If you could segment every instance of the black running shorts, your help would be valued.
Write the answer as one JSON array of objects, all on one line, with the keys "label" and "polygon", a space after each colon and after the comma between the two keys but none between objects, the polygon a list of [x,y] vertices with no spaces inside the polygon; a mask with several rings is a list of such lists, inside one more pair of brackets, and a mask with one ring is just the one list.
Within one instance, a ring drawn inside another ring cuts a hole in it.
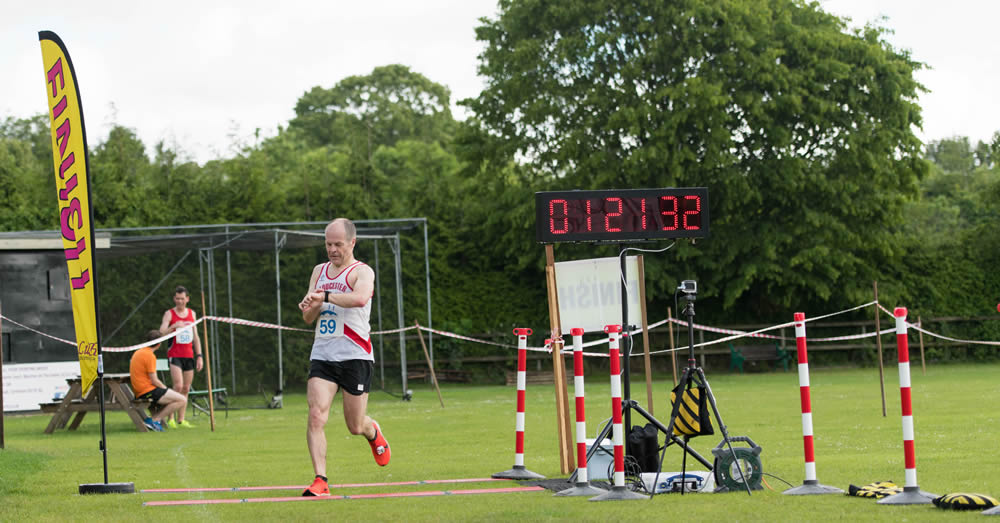
[{"label": "black running shorts", "polygon": [[195,358],[190,358],[172,357],[168,359],[168,364],[171,365],[180,367],[184,371],[195,370],[196,368]]},{"label": "black running shorts", "polygon": [[373,362],[368,360],[350,360],[335,362],[320,360],[311,360],[309,378],[320,378],[337,384],[347,393],[358,396],[369,393],[373,372]]},{"label": "black running shorts", "polygon": [[164,388],[154,388],[154,389],[141,395],[140,395],[138,399],[145,399],[147,398],[151,400],[152,404],[158,404],[160,398],[166,393],[168,389]]}]

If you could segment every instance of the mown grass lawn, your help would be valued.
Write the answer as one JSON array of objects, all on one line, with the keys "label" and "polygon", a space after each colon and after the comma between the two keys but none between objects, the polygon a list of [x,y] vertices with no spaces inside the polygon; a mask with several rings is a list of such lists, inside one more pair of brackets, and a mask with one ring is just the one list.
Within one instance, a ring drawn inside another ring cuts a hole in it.
[{"label": "mown grass lawn", "polygon": [[[765,478],[772,489],[746,494],[659,495],[648,501],[592,503],[583,498],[555,498],[548,491],[464,496],[330,500],[302,503],[260,503],[166,507],[142,506],[145,500],[235,498],[295,495],[294,491],[79,496],[78,484],[103,482],[98,416],[91,413],[77,431],[43,435],[48,415],[7,416],[5,449],[0,452],[0,521],[132,520],[340,520],[411,521],[566,520],[607,521],[612,519],[710,521],[958,521],[981,516],[977,513],[951,513],[929,506],[888,507],[870,500],[840,496],[783,496],[786,485],[773,476]],[[515,388],[498,386],[445,385],[443,410],[432,388],[416,386],[413,401],[406,403],[378,391],[372,394],[368,410],[380,423],[393,449],[390,466],[377,468],[363,439],[348,435],[336,407],[328,427],[330,483],[358,483],[488,477],[513,465]],[[223,487],[307,484],[312,476],[304,438],[306,414],[305,396],[289,394],[281,410],[245,408],[218,415],[216,431],[210,432],[206,416],[194,417],[197,429],[138,434],[123,413],[108,413],[109,481],[134,483],[137,490],[172,487]],[[916,366],[912,375],[918,478],[921,489],[938,494],[962,491],[1000,496],[1000,458],[996,452],[1000,397],[1000,364],[930,366],[925,377]],[[880,480],[902,482],[904,472],[898,384],[895,365],[886,368],[887,416],[882,417],[878,369],[813,370],[811,379],[818,478],[824,484],[844,488]],[[762,447],[763,470],[798,487],[804,476],[798,381],[796,372],[736,375],[707,373],[731,435],[748,435]],[[526,466],[553,479],[560,476],[553,389],[549,386],[529,386],[526,419]],[[608,377],[587,376],[588,430],[592,438],[610,413]],[[496,484],[340,488],[335,494],[488,488]],[[665,422],[668,416],[669,377],[654,381],[654,413]],[[697,451],[707,457],[720,439],[712,435],[691,440]],[[663,469],[680,470],[681,453],[670,446]],[[645,385],[633,382],[632,397],[645,402]],[[250,407],[258,399],[244,398],[241,403]]]}]

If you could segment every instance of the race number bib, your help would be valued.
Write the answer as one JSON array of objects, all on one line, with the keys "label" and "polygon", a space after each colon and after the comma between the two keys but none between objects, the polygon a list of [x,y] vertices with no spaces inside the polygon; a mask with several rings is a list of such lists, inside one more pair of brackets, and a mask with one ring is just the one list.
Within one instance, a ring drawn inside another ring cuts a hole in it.
[{"label": "race number bib", "polygon": [[175,341],[179,344],[187,344],[193,342],[193,329],[190,327],[186,327],[178,331]]},{"label": "race number bib", "polygon": [[332,304],[324,304],[323,308],[318,319],[315,332],[316,338],[324,338],[341,337],[344,335],[340,312],[340,308]]}]

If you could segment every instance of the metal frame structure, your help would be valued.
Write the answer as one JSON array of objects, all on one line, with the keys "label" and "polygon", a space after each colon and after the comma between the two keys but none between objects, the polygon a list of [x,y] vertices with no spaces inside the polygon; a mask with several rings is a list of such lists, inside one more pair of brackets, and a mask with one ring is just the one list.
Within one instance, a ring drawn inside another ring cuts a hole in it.
[{"label": "metal frame structure", "polygon": [[[205,314],[217,316],[220,308],[217,297],[216,251],[222,249],[226,251],[226,276],[229,317],[233,312],[230,252],[234,250],[274,250],[275,276],[275,290],[277,306],[276,324],[282,326],[280,256],[282,249],[315,247],[321,245],[327,221],[256,223],[246,224],[217,224],[97,229],[98,234],[110,236],[110,249],[99,251],[101,257],[132,256],[172,250],[189,250],[150,292],[138,303],[124,320],[123,325],[159,288],[171,273],[179,267],[193,249],[198,252],[200,283],[207,300]],[[376,313],[377,329],[382,330],[379,241],[387,241],[393,252],[398,327],[405,327],[403,297],[400,233],[423,226],[427,327],[433,327],[431,301],[427,218],[403,218],[405,219],[355,220],[357,239],[374,241],[376,284]],[[220,376],[222,356],[218,322],[211,322],[206,347],[216,364],[213,368],[213,382],[221,384]],[[0,239],[40,239],[58,238],[58,231],[0,233]],[[408,388],[405,337],[401,330],[399,339],[402,390]],[[229,327],[231,387],[236,391],[235,346],[232,323]],[[277,353],[279,388],[284,388],[283,367],[283,335],[279,328]],[[379,335],[380,376],[384,387],[383,335]],[[433,360],[433,338],[431,334],[429,352]],[[116,333],[120,325],[108,338]]]}]

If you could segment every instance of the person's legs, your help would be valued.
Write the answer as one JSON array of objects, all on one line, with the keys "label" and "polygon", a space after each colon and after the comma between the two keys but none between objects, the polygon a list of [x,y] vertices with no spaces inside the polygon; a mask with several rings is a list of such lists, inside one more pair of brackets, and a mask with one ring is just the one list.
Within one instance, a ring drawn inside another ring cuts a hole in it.
[{"label": "person's legs", "polygon": [[[171,379],[171,386],[170,390],[180,393],[186,398],[186,394],[182,393],[184,380],[182,367],[175,363],[176,362],[171,357],[169,367]],[[166,417],[163,419],[170,419],[170,417]]]},{"label": "person's legs", "polygon": [[389,445],[376,422],[366,414],[368,397],[368,392],[360,395],[352,395],[345,392],[343,396],[343,404],[345,421],[348,429],[352,434],[364,436],[371,447],[374,459],[379,466],[385,466],[389,463],[391,456]]},{"label": "person's legs", "polygon": [[326,476],[326,457],[327,443],[324,430],[329,414],[332,401],[338,390],[338,384],[317,377],[311,377],[307,383],[307,398],[309,410],[307,432],[307,443],[314,470],[316,475]]},{"label": "person's legs", "polygon": [[345,392],[343,395],[343,404],[344,416],[347,427],[351,434],[358,435],[364,435],[366,439],[371,440],[375,438],[376,432],[371,418],[367,416],[366,412],[368,399],[368,394],[355,395]]},{"label": "person's legs", "polygon": [[[182,373],[182,389],[177,391],[177,392],[183,396],[185,400],[185,405],[188,400],[188,396],[190,391],[192,382],[193,382],[194,370],[184,370]],[[178,423],[183,423],[185,418],[186,408],[178,411],[177,415]]]},{"label": "person's legs", "polygon": [[186,398],[175,391],[171,389],[167,389],[163,396],[161,396],[157,402],[162,408],[152,419],[159,422],[168,418],[175,412],[182,411],[186,408]]}]

